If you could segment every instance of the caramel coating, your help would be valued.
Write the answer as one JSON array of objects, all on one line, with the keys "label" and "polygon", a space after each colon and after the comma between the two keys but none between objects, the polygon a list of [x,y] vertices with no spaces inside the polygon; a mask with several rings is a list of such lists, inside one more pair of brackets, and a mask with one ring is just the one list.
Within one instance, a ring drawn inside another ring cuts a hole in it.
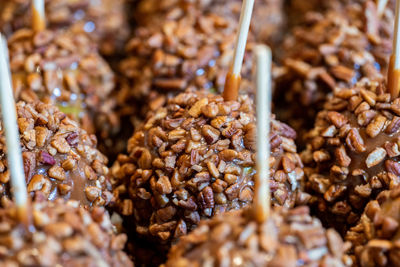
[{"label": "caramel coating", "polygon": [[[30,104],[20,101],[17,105],[17,120],[19,128],[24,168],[28,192],[32,195],[40,191],[49,201],[59,198],[78,200],[81,205],[85,206],[106,205],[111,201],[112,195],[110,191],[111,187],[108,175],[107,158],[96,149],[96,137],[88,134],[77,126],[77,124],[52,105],[37,102]],[[7,165],[4,131],[0,131],[0,138],[0,191],[3,205],[10,200],[10,175]]]},{"label": "caramel coating", "polygon": [[206,221],[202,221],[196,230],[188,235],[183,237],[170,251],[166,267],[181,267],[192,266],[196,267],[213,266],[262,266],[266,267],[281,266],[289,267],[304,266],[344,266],[343,242],[339,234],[332,229],[324,229],[319,220],[310,216],[308,208],[304,206],[289,210],[281,208],[275,208],[270,217],[264,224],[259,224],[254,221],[248,209],[228,212]]},{"label": "caramel coating", "polygon": [[307,175],[307,187],[313,192],[315,204],[320,212],[328,216],[334,216],[329,220],[334,223],[340,221],[350,225],[356,223],[367,202],[383,190],[391,188],[399,183],[400,165],[398,158],[400,154],[399,148],[400,136],[400,98],[390,101],[390,93],[385,93],[386,89],[383,83],[363,79],[352,88],[336,90],[324,105],[324,110],[319,113],[316,120],[314,129],[307,134],[308,147],[301,155],[306,166],[305,171]]},{"label": "caramel coating", "polygon": [[[225,102],[221,96],[202,91],[182,93],[168,101],[168,105],[158,110],[146,120],[140,129],[136,131],[128,142],[128,155],[120,155],[111,170],[114,183],[114,194],[117,198],[117,205],[122,215],[132,215],[138,233],[152,239],[169,242],[185,234],[194,228],[202,218],[208,218],[222,212],[247,206],[252,201],[254,187],[253,176],[255,172],[254,168],[255,134],[256,129],[252,100],[247,96],[240,96],[238,101]],[[301,193],[301,188],[303,177],[302,165],[294,144],[295,132],[287,125],[273,119],[271,127],[271,163],[272,169],[271,178],[272,204],[292,207],[296,203],[304,203],[309,195]]]},{"label": "caramel coating", "polygon": [[66,201],[59,199],[55,202],[43,201],[35,201],[32,205],[33,222],[29,231],[20,224],[16,215],[16,210],[14,206],[0,209],[0,221],[1,229],[0,233],[1,261],[1,266],[41,266],[45,267],[56,266],[104,266],[133,267],[133,264],[123,250],[127,238],[125,234],[115,234],[109,215],[104,208],[97,207],[90,211],[80,207],[77,201]]}]

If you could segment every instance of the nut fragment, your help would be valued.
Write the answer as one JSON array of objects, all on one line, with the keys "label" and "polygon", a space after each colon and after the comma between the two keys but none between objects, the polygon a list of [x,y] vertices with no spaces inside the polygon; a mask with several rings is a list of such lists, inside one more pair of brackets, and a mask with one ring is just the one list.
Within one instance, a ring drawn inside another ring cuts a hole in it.
[{"label": "nut fragment", "polygon": [[58,180],[62,181],[66,179],[66,174],[63,168],[59,166],[54,166],[49,169],[48,173],[51,178],[54,178]]},{"label": "nut fragment", "polygon": [[74,160],[70,158],[71,159],[68,159],[63,162],[62,163],[62,168],[67,171],[70,170],[72,170],[75,166],[75,160]]},{"label": "nut fragment", "polygon": [[94,186],[88,186],[90,187],[86,187],[85,190],[86,197],[87,197],[89,201],[93,201],[100,196],[101,192],[101,189]]},{"label": "nut fragment", "polygon": [[385,124],[386,120],[387,120],[385,116],[381,115],[377,115],[374,120],[368,125],[366,129],[366,133],[372,138],[377,136],[382,130]]},{"label": "nut fragment", "polygon": [[365,162],[368,168],[375,166],[383,161],[387,154],[385,149],[384,149],[380,147],[378,148],[377,148],[369,154]]},{"label": "nut fragment", "polygon": [[68,143],[65,139],[66,138],[59,137],[55,137],[51,142],[52,146],[56,148],[59,153],[68,153],[70,151],[70,147]]},{"label": "nut fragment", "polygon": [[347,136],[346,141],[347,145],[351,148],[351,150],[358,152],[364,152],[366,149],[363,138],[361,136],[358,130],[353,128],[353,129],[350,130]]},{"label": "nut fragment", "polygon": [[43,190],[44,193],[49,193],[49,192],[51,188],[50,181],[46,180],[44,176],[42,175],[34,175],[29,183],[27,187],[28,192],[31,192]]},{"label": "nut fragment", "polygon": [[207,98],[203,98],[195,103],[188,112],[192,117],[197,118],[201,113],[201,109],[208,104],[208,100]]}]

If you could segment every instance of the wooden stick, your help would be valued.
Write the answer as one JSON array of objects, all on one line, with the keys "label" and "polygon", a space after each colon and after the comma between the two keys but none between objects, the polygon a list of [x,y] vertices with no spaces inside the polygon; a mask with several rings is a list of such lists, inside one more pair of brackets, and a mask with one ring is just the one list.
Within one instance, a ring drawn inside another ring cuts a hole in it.
[{"label": "wooden stick", "polygon": [[12,77],[10,68],[8,45],[7,39],[5,38],[1,38],[3,37],[0,32],[0,41],[2,42],[1,46],[2,45],[1,49],[4,50],[4,55],[6,60],[7,66],[7,68],[9,72],[9,77]]},{"label": "wooden stick", "polygon": [[377,12],[379,17],[381,17],[383,14],[386,8],[387,4],[389,0],[377,0]]},{"label": "wooden stick", "polygon": [[271,107],[271,50],[266,45],[258,45],[255,49],[256,65],[257,63],[256,77],[257,95],[256,99],[257,103],[257,172],[255,183],[255,189],[254,208],[256,220],[260,223],[264,222],[269,217],[270,211],[270,201],[271,197],[269,185],[269,175],[270,139]]},{"label": "wooden stick", "polygon": [[45,29],[46,28],[45,11],[45,5],[44,0],[32,0],[31,6],[32,12],[32,27],[35,32],[41,31]]},{"label": "wooden stick", "polygon": [[395,27],[394,31],[393,48],[392,54],[390,58],[388,73],[388,87],[392,100],[399,96],[400,84],[400,38],[399,29],[400,19],[399,15],[400,7],[400,0],[396,0],[396,4]]},{"label": "wooden stick", "polygon": [[11,178],[12,191],[17,208],[20,221],[24,223],[28,223],[28,205],[29,207],[26,185],[20,142],[19,136],[20,136],[17,124],[16,108],[14,100],[8,61],[8,52],[7,43],[5,37],[0,34],[0,104],[3,121],[2,120],[3,130],[5,132],[7,151],[7,156],[8,168],[10,172]]},{"label": "wooden stick", "polygon": [[223,96],[226,101],[230,101],[237,100],[239,91],[240,81],[241,77],[240,77],[243,60],[246,46],[252,13],[254,4],[254,0],[244,0],[242,6],[240,18],[239,23],[239,28],[236,41],[233,60],[226,78]]}]

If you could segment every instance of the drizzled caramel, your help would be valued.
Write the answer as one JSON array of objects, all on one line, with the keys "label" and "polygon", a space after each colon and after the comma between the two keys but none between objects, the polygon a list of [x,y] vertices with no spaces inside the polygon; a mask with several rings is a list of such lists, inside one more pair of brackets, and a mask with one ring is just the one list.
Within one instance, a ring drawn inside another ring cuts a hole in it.
[{"label": "drizzled caramel", "polygon": [[46,23],[44,17],[40,14],[36,8],[32,6],[32,26],[34,31],[38,32],[44,30],[46,27]]},{"label": "drizzled caramel", "polygon": [[[85,194],[85,189],[89,186],[96,186],[96,180],[93,181],[89,180],[85,177],[84,168],[88,163],[86,159],[82,159],[77,161],[77,165],[72,170],[65,172],[65,179],[62,181],[53,178],[49,178],[51,182],[51,189],[48,198],[51,202],[59,198],[75,200],[79,201],[83,206],[91,206],[92,204],[87,198]],[[36,171],[33,172],[33,174],[39,173],[46,174],[51,166],[45,165],[40,163],[36,163],[38,164]],[[61,165],[63,161],[67,159],[67,155],[62,154],[60,155],[56,155],[54,158],[56,162],[55,165]],[[71,187],[71,191],[64,195],[60,193],[59,188],[57,188],[61,185],[68,185]],[[29,178],[28,182],[30,181],[33,175]]]},{"label": "drizzled caramel", "polygon": [[400,88],[400,70],[398,69],[394,69],[394,63],[395,57],[392,55],[390,58],[390,60],[388,72],[388,89],[391,96],[392,100],[398,97],[399,96]]},{"label": "drizzled caramel", "polygon": [[229,71],[226,77],[226,80],[224,89],[223,93],[223,97],[225,101],[236,101],[238,98],[240,83],[241,79],[240,75],[236,75]]}]

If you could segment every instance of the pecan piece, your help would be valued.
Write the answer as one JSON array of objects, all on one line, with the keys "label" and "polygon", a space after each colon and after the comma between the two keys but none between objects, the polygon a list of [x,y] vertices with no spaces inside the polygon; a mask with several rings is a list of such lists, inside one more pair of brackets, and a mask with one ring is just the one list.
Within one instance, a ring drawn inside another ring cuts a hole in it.
[{"label": "pecan piece", "polygon": [[59,166],[55,165],[56,166],[51,167],[48,171],[49,176],[52,178],[62,181],[66,179],[66,174],[64,170],[64,169]]},{"label": "pecan piece", "polygon": [[340,166],[345,167],[349,167],[350,163],[351,163],[351,159],[347,154],[345,147],[342,144],[340,147],[335,149],[335,156]]},{"label": "pecan piece", "polygon": [[73,132],[69,134],[68,134],[66,138],[65,138],[67,142],[70,146],[74,146],[78,144],[79,141],[78,134],[77,132]]},{"label": "pecan piece", "polygon": [[355,71],[342,65],[337,65],[339,66],[333,66],[330,70],[330,71],[332,74],[334,76],[339,79],[343,80],[349,83],[352,81],[353,77],[355,77]]},{"label": "pecan piece", "polygon": [[387,154],[385,149],[378,147],[369,154],[365,162],[368,168],[370,168],[377,165],[378,164],[383,161]]},{"label": "pecan piece", "polygon": [[220,131],[209,125],[204,125],[202,128],[202,135],[203,135],[205,139],[208,144],[213,144],[217,141],[218,141],[220,135]]},{"label": "pecan piece", "polygon": [[364,141],[360,134],[358,130],[359,129],[352,129],[350,130],[346,138],[346,143],[350,148],[352,151],[359,152],[364,152],[366,149],[366,145],[365,147]]},{"label": "pecan piece", "polygon": [[371,123],[369,123],[366,129],[366,133],[372,138],[376,137],[382,130],[386,122],[386,117],[382,115],[379,115],[375,117]]},{"label": "pecan piece", "polygon": [[198,201],[201,208],[204,209],[214,208],[214,197],[212,189],[210,186],[206,186],[199,194],[198,197]]},{"label": "pecan piece", "polygon": [[388,134],[392,134],[398,132],[400,128],[400,117],[396,116],[394,116],[390,123],[387,127],[385,131]]},{"label": "pecan piece", "polygon": [[400,163],[390,160],[386,160],[385,162],[385,166],[387,171],[392,173],[398,176],[400,176]]},{"label": "pecan piece", "polygon": [[345,125],[348,121],[348,119],[343,115],[335,111],[331,111],[329,112],[328,113],[328,118],[332,124],[333,123],[336,127],[336,128],[340,128]]},{"label": "pecan piece", "polygon": [[44,151],[40,151],[39,154],[39,162],[43,164],[52,165],[54,165],[56,162],[53,156],[51,156],[48,152]]}]

